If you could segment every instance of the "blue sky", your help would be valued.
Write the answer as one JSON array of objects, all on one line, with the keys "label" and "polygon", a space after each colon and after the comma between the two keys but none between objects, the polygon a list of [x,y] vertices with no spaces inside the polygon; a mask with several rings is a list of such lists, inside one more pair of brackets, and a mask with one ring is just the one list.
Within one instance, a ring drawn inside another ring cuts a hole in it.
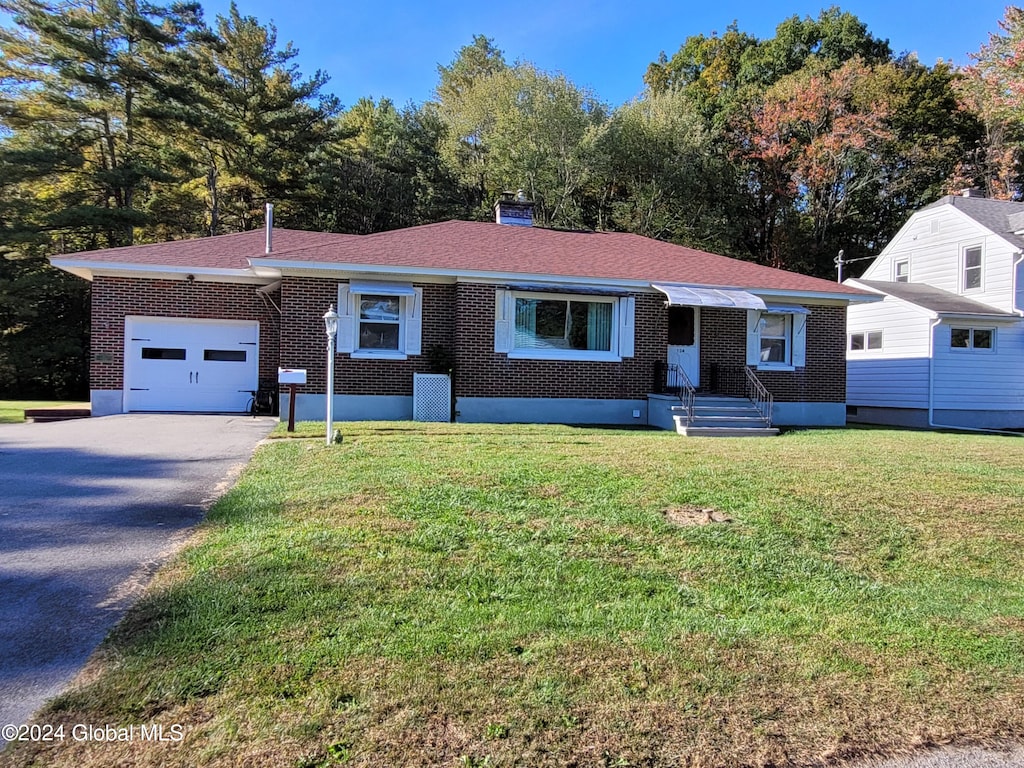
[{"label": "blue sky", "polygon": [[[347,107],[363,96],[388,97],[399,105],[429,99],[437,82],[437,65],[446,64],[478,33],[492,38],[509,61],[528,60],[544,70],[563,73],[578,86],[589,88],[599,99],[614,106],[639,95],[646,66],[664,50],[670,57],[689,35],[722,32],[735,20],[743,31],[761,38],[771,37],[779,22],[794,15],[816,17],[831,1],[789,0],[781,5],[767,0],[535,0],[528,2],[504,0],[376,0],[236,0],[241,13],[276,25],[281,47],[290,40],[299,51],[296,63],[304,76],[323,69],[331,78],[326,90],[337,95]],[[848,0],[837,5],[859,17],[874,36],[887,39],[895,52],[915,52],[921,61],[930,65],[941,59],[962,66],[996,30],[1010,0]],[[201,0],[209,23],[228,10],[231,0]],[[9,17],[0,13],[0,24],[9,24]]]},{"label": "blue sky", "polygon": [[[792,0],[783,4],[762,0],[728,0],[693,2],[686,0],[534,0],[530,2],[430,0],[407,1],[327,0],[237,0],[240,13],[277,25],[279,44],[291,41],[299,51],[298,66],[305,76],[320,68],[332,77],[326,91],[336,94],[347,107],[363,96],[389,97],[399,105],[429,99],[437,81],[437,65],[450,63],[458,49],[470,42],[476,33],[491,37],[509,60],[527,60],[545,70],[562,72],[577,85],[588,87],[602,100],[615,106],[640,94],[645,67],[663,50],[670,56],[690,34],[723,32],[735,19],[742,31],[763,38],[772,36],[778,23],[793,15],[816,17],[831,2]],[[860,17],[872,34],[888,40],[895,52],[912,51],[929,66],[941,58],[962,66],[998,27],[1009,0],[850,0],[839,7]],[[231,0],[202,0],[209,23],[228,9]]]}]

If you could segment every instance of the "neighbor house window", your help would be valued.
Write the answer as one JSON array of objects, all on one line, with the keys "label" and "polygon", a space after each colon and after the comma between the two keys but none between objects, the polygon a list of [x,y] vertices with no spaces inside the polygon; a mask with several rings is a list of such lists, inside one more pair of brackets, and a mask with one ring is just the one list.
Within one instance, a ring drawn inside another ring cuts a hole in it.
[{"label": "neighbor house window", "polygon": [[792,315],[782,314],[764,313],[760,321],[760,363],[774,363],[782,365],[789,365],[791,361],[792,339]]},{"label": "neighbor house window", "polygon": [[882,348],[882,331],[870,331],[868,332],[858,332],[850,334],[850,341],[849,350],[854,351],[879,350]]},{"label": "neighbor house window", "polygon": [[905,259],[894,262],[894,282],[901,283],[909,282],[909,260]]},{"label": "neighbor house window", "polygon": [[982,285],[982,248],[979,246],[964,249],[963,268],[963,290],[981,289]]},{"label": "neighbor house window", "polygon": [[969,349],[990,351],[994,349],[995,335],[995,330],[990,328],[976,328],[955,327],[951,329],[951,348],[965,350]]}]

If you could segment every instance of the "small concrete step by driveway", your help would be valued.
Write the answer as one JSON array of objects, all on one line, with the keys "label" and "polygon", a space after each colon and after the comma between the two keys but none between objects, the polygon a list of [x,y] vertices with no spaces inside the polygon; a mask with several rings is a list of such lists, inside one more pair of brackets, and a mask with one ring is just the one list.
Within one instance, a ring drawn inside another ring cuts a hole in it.
[{"label": "small concrete step by driveway", "polygon": [[212,501],[227,489],[250,458],[255,447],[272,429],[277,419],[236,416],[154,415],[115,416],[40,424],[0,424],[0,648],[0,725],[25,723],[33,712],[70,682],[105,635],[141,593],[160,564],[183,543]]},{"label": "small concrete step by driveway", "polygon": [[42,423],[84,418],[90,418],[92,409],[86,408],[56,407],[50,408],[25,409],[24,414],[26,421],[33,423]]}]

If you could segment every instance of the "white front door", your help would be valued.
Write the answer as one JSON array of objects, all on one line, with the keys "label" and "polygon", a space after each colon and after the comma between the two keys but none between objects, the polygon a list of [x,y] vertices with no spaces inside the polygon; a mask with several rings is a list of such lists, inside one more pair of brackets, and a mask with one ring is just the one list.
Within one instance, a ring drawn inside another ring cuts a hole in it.
[{"label": "white front door", "polygon": [[669,367],[668,386],[677,387],[681,385],[681,379],[672,367],[675,366],[682,370],[695,388],[699,386],[700,380],[699,331],[699,309],[693,307],[669,306],[669,339],[667,361]]},{"label": "white front door", "polygon": [[259,352],[259,325],[252,321],[202,320],[172,318],[128,317],[125,321],[125,354],[124,385],[125,411],[242,412],[246,410],[253,390],[258,388]]}]

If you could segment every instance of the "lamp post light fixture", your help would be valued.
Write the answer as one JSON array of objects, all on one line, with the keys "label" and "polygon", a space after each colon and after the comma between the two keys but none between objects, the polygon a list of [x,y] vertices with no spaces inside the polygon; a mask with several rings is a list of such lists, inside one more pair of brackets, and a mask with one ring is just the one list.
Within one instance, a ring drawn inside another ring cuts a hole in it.
[{"label": "lamp post light fixture", "polygon": [[334,376],[335,343],[339,317],[332,303],[329,309],[323,316],[326,334],[328,339],[327,350],[327,367],[326,432],[325,444],[329,446],[332,442],[333,422]]}]

